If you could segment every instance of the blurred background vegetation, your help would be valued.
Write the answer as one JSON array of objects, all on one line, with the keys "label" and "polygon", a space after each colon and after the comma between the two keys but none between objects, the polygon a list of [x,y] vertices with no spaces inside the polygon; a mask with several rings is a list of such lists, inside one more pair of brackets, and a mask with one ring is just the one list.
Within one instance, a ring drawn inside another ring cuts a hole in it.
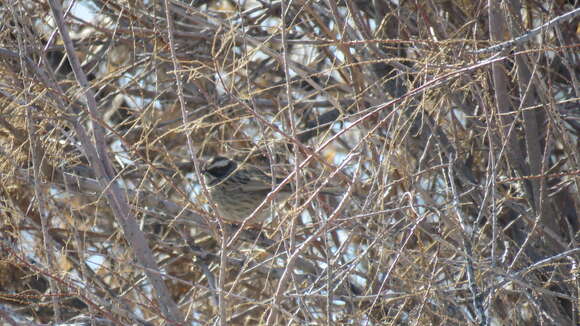
[{"label": "blurred background vegetation", "polygon": [[[0,0],[0,319],[5,324],[168,325],[579,325],[580,147],[580,31],[578,1],[492,0],[366,0],[112,1]],[[218,154],[266,168],[296,185],[298,192],[262,226],[230,225],[215,214],[199,178],[205,160]],[[317,188],[330,185],[339,190],[337,196],[317,195]],[[521,36],[525,37],[496,49],[492,46]]]}]

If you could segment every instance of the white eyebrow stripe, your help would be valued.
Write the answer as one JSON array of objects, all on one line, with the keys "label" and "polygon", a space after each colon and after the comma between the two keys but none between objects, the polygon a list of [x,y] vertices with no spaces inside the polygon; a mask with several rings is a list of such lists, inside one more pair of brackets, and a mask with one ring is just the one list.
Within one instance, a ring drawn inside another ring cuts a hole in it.
[{"label": "white eyebrow stripe", "polygon": [[219,159],[219,160],[212,162],[208,168],[208,169],[217,168],[222,168],[227,166],[232,163],[229,160],[225,159]]}]

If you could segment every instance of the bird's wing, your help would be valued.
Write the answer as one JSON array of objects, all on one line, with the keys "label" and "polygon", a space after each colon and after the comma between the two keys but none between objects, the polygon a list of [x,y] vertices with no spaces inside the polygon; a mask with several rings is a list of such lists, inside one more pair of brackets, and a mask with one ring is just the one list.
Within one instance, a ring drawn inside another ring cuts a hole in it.
[{"label": "bird's wing", "polygon": [[250,167],[246,167],[243,171],[239,171],[236,176],[240,182],[241,190],[250,192],[263,191],[270,191],[272,188],[271,183],[266,180],[267,176],[260,170],[256,168]]},{"label": "bird's wing", "polygon": [[[245,172],[250,172],[245,174],[245,176],[252,175],[252,178],[240,178],[242,185],[242,189],[246,191],[265,191],[269,192],[275,188],[272,185],[272,179],[270,175],[265,173],[260,169],[252,167],[251,169],[249,166]],[[290,185],[286,185],[282,190],[287,192],[290,188]],[[282,179],[276,179],[277,184],[282,181]]]}]

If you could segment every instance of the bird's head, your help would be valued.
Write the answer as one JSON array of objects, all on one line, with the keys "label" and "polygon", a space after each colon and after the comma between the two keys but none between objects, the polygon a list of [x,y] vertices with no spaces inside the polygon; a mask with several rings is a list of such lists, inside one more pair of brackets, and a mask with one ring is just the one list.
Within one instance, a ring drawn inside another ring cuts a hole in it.
[{"label": "bird's head", "polygon": [[206,175],[219,179],[223,179],[227,177],[234,171],[237,169],[237,163],[234,161],[225,157],[220,156],[216,156],[211,160],[209,162],[205,168],[202,172]]}]

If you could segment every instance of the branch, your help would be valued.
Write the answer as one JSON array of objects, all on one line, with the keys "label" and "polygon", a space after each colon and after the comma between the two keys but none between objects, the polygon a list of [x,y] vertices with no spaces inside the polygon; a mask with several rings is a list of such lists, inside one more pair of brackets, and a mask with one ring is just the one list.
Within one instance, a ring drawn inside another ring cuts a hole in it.
[{"label": "branch", "polygon": [[574,10],[557,17],[542,25],[512,40],[506,41],[496,45],[486,48],[470,52],[470,54],[483,54],[502,51],[507,48],[512,47],[516,45],[524,42],[540,33],[544,30],[552,27],[555,25],[565,21],[570,20],[579,15],[580,15],[580,8],[577,8]]}]

